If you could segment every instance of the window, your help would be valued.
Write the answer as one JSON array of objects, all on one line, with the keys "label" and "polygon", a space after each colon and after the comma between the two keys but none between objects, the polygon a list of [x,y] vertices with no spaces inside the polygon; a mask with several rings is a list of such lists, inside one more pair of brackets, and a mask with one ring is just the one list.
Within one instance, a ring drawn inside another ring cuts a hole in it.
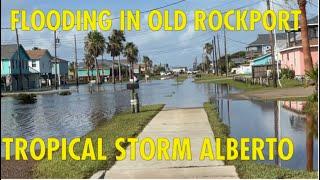
[{"label": "window", "polygon": [[36,61],[34,60],[32,60],[32,67],[36,67]]}]

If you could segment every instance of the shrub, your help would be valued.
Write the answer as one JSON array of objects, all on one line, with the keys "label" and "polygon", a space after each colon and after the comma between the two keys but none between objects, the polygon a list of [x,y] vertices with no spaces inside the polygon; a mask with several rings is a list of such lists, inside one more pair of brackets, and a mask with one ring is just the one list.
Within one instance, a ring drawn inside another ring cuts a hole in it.
[{"label": "shrub", "polygon": [[60,92],[59,95],[64,96],[70,95],[73,94],[69,91],[62,91],[64,92]]},{"label": "shrub", "polygon": [[20,101],[21,104],[32,104],[36,102],[37,101],[36,96],[35,94],[20,94],[15,98]]},{"label": "shrub", "polygon": [[295,72],[294,71],[287,68],[283,69],[282,69],[280,74],[280,78],[285,79],[293,79],[295,76]]}]

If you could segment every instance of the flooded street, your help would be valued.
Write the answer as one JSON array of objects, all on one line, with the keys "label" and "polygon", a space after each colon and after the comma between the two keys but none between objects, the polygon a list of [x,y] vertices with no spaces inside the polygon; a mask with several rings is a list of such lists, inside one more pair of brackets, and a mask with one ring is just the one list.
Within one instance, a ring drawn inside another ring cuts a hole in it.
[{"label": "flooded street", "polygon": [[[204,102],[211,100],[215,101],[219,107],[220,115],[224,122],[230,126],[231,136],[236,138],[247,137],[276,137],[280,138],[284,137],[288,137],[292,139],[294,143],[294,155],[292,159],[284,162],[278,160],[266,163],[275,163],[281,166],[298,169],[305,169],[308,162],[307,157],[313,159],[313,168],[317,170],[318,158],[318,141],[316,133],[309,128],[317,128],[317,124],[311,124],[315,122],[306,122],[305,115],[298,113],[299,109],[302,105],[301,102],[285,102],[237,100],[233,100],[225,98],[228,93],[235,93],[240,91],[234,88],[223,85],[218,85],[206,83],[200,84],[193,83],[191,77],[182,84],[177,84],[176,80],[159,80],[140,83],[139,96],[142,105],[163,103],[168,108],[202,107]],[[88,85],[83,85],[79,86],[79,92],[73,92],[71,96],[47,95],[38,95],[36,104],[20,105],[14,98],[8,97],[1,98],[1,137],[22,137],[29,139],[36,137],[48,138],[49,137],[61,137],[72,138],[84,135],[97,126],[99,122],[109,119],[116,113],[130,108],[130,91],[126,89],[126,84],[109,85],[101,85],[99,92],[90,93]],[[1,143],[1,156],[4,155],[3,147]],[[310,142],[314,142],[312,148]],[[310,146],[313,152],[311,155]]]}]

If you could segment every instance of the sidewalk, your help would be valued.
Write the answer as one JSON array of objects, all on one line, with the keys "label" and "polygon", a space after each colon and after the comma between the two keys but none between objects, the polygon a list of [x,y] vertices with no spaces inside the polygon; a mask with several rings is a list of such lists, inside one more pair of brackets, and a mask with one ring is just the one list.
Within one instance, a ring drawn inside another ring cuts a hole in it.
[{"label": "sidewalk", "polygon": [[[138,137],[140,139],[147,137],[153,138],[154,140],[159,137],[163,137],[168,138],[171,142],[174,137],[178,137],[181,138],[186,137],[190,138],[192,154],[192,160],[175,161],[171,160],[167,161],[163,160],[158,161],[156,157],[150,161],[143,160],[138,155],[136,161],[132,161],[128,158],[130,152],[128,147],[127,152],[127,159],[121,161],[117,161],[113,167],[105,173],[105,178],[109,179],[110,178],[238,178],[236,171],[234,166],[225,166],[222,161],[212,161],[208,160],[200,161],[199,156],[201,149],[203,138],[208,137],[211,139],[212,144],[214,144],[214,136],[209,123],[206,113],[203,108],[195,108],[191,109],[171,109],[163,110],[157,115],[152,120],[145,128]],[[139,148],[137,148],[137,154],[139,154]],[[171,151],[169,149],[169,155],[171,155]],[[172,149],[170,144],[170,149]]]}]

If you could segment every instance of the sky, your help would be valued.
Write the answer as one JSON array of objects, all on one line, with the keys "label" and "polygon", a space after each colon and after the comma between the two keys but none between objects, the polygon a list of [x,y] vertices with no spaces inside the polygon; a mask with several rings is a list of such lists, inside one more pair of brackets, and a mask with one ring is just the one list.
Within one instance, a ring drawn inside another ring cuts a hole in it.
[{"label": "sky", "polygon": [[[202,57],[203,45],[207,42],[211,42],[214,36],[219,36],[221,52],[221,56],[224,54],[223,31],[194,31],[193,23],[188,23],[185,30],[177,32],[160,31],[154,32],[150,30],[147,25],[147,14],[141,14],[141,31],[137,31],[125,32],[127,42],[133,41],[139,48],[139,57],[148,56],[153,60],[154,64],[167,63],[171,66],[184,66],[191,67],[196,57],[200,63]],[[80,0],[1,0],[1,27],[10,27],[10,13],[11,9],[25,9],[29,15],[33,10],[38,9],[45,11],[52,9],[60,11],[64,9],[74,10],[96,10],[109,9],[112,13],[112,17],[118,17],[119,13],[121,9],[129,9],[134,10],[138,9],[142,11],[157,8],[180,0]],[[262,11],[266,11],[266,4],[265,0],[187,0],[166,8],[171,12],[176,9],[182,10],[187,13],[188,21],[193,19],[193,12],[198,9],[205,10],[218,9],[216,10],[224,11],[241,7],[247,7],[244,9],[255,9]],[[85,36],[89,32],[72,30],[72,31],[61,31],[57,31],[57,37],[61,40],[57,50],[57,56],[71,62],[75,60],[74,45],[74,36],[77,36],[77,51],[78,61],[82,61],[84,54],[84,42]],[[53,32],[46,29],[40,32],[18,30],[20,42],[27,50],[33,47],[38,47],[49,50],[53,56],[54,40]],[[238,51],[245,50],[246,45],[255,40],[258,33],[269,33],[260,26],[258,26],[255,31],[248,32],[242,31],[226,31],[227,41],[227,53],[232,53]],[[1,44],[15,43],[16,39],[15,32],[7,29],[1,29]],[[297,9],[296,0],[289,0],[286,4],[284,0],[272,0],[275,2],[274,7],[275,10],[284,9]],[[308,18],[318,15],[318,2],[313,0],[307,5]],[[117,28],[118,20],[114,20],[113,24],[113,28]],[[106,38],[111,32],[107,31],[102,33]],[[111,59],[109,55],[105,54],[104,58]]]}]

